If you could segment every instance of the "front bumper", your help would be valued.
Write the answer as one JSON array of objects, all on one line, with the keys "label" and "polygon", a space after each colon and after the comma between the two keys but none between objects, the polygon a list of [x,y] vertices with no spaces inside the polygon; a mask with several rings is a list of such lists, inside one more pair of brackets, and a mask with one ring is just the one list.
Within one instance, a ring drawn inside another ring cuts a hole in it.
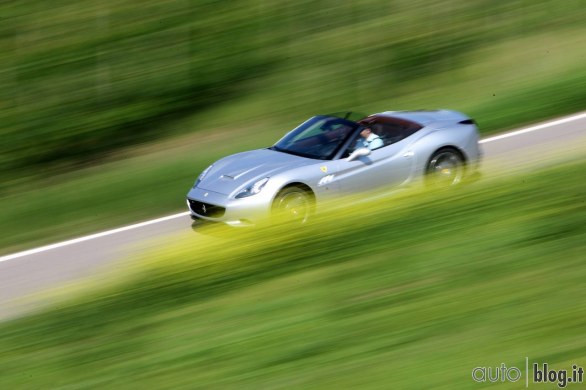
[{"label": "front bumper", "polygon": [[205,190],[197,187],[191,189],[187,196],[187,204],[192,216],[201,219],[216,222],[220,222],[234,226],[248,226],[255,225],[266,219],[270,216],[270,212],[272,199],[260,194],[254,195],[247,198],[237,199],[231,198],[227,195]]}]

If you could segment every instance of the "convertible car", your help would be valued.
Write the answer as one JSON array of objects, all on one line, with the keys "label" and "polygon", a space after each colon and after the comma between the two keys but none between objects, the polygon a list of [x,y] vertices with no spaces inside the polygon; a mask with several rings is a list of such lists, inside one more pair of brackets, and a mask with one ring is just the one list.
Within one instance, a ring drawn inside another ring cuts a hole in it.
[{"label": "convertible car", "polygon": [[333,196],[380,189],[387,190],[418,182],[435,187],[446,187],[455,185],[477,169],[480,156],[478,129],[473,119],[453,110],[424,111],[387,111],[351,120],[353,113],[314,116],[291,131],[271,147],[231,155],[213,163],[201,173],[187,195],[187,203],[193,219],[216,221],[236,226],[253,225],[278,213],[297,223],[305,223],[319,208],[320,201]]}]

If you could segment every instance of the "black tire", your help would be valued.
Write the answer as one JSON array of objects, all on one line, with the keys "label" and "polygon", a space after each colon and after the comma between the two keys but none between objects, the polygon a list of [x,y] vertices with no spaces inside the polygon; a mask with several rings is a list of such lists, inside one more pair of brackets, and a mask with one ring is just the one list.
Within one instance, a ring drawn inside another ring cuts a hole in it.
[{"label": "black tire", "polygon": [[308,222],[313,212],[314,204],[313,196],[306,189],[296,186],[289,186],[281,190],[276,196],[272,207],[273,217],[280,221],[291,222],[298,224],[304,224]]},{"label": "black tire", "polygon": [[436,188],[446,188],[454,186],[461,183],[464,177],[465,171],[465,165],[463,157],[461,153],[455,149],[451,148],[442,148],[434,153],[429,160],[426,169],[426,184],[431,187]]}]

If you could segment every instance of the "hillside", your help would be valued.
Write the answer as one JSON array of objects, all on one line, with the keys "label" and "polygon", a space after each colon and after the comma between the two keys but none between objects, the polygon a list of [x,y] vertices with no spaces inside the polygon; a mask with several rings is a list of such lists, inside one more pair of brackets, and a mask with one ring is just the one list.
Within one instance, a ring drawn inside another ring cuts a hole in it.
[{"label": "hillside", "polygon": [[517,3],[452,0],[446,2],[362,0],[348,3],[325,0],[288,3],[257,0],[187,2],[174,0],[44,2],[28,0],[1,4],[0,62],[2,66],[0,101],[0,134],[3,140],[0,155],[0,191],[28,177],[34,179],[100,162],[114,150],[175,134],[202,130],[197,126],[184,127],[182,119],[217,116],[219,107],[228,118],[208,124],[215,126],[279,118],[288,121],[313,114],[358,107],[370,112],[377,109],[447,107],[470,110],[488,130],[584,109],[584,9],[580,2],[547,0]]}]

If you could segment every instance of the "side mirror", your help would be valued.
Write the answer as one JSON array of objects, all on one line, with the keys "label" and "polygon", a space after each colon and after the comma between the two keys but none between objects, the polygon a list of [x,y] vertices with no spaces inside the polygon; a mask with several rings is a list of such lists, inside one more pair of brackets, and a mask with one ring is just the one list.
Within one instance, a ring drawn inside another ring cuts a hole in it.
[{"label": "side mirror", "polygon": [[349,157],[346,158],[346,161],[349,162],[353,161],[361,157],[363,157],[367,156],[371,154],[371,150],[366,147],[362,147],[355,150],[351,153]]}]

